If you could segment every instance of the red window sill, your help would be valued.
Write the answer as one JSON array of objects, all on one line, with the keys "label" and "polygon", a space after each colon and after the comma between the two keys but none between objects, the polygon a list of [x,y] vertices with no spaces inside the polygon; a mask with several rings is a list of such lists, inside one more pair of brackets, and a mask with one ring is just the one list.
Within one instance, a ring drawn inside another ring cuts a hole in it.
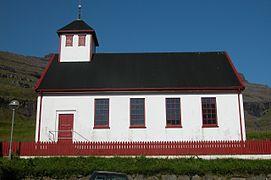
[{"label": "red window sill", "polygon": [[93,130],[94,129],[110,129],[110,127],[108,126],[94,126]]},{"label": "red window sill", "polygon": [[182,128],[182,126],[180,125],[167,125],[166,128]]},{"label": "red window sill", "polygon": [[220,126],[216,125],[203,125],[202,128],[218,128]]},{"label": "red window sill", "polygon": [[131,126],[128,128],[147,128],[144,126]]}]

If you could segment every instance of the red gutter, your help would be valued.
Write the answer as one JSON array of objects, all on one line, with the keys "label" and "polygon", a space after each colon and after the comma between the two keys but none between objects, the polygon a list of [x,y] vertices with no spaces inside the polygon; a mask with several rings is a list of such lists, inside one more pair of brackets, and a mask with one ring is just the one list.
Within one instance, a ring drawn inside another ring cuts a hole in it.
[{"label": "red gutter", "polygon": [[225,51],[224,50],[225,55],[233,70],[239,81],[241,85],[241,89],[239,90],[244,90],[245,88],[245,86],[242,79],[239,74],[232,62],[227,52]]},{"label": "red gutter", "polygon": [[52,63],[56,55],[57,54],[53,54],[49,61],[49,62],[46,67],[46,68],[42,74],[40,78],[37,82],[34,89],[36,92],[41,83],[48,70]]},{"label": "red gutter", "polygon": [[238,100],[239,112],[240,126],[241,140],[242,142],[243,140],[243,134],[242,121],[241,109],[240,100],[240,93],[238,93]]},{"label": "red gutter", "polygon": [[48,92],[74,92],[78,91],[82,92],[82,91],[86,92],[99,91],[106,91],[110,92],[121,91],[141,91],[139,92],[145,91],[149,91],[168,92],[177,92],[181,91],[186,92],[211,92],[226,91],[239,92],[239,91],[241,87],[239,86],[235,86],[237,87],[222,87],[216,88],[212,87],[196,88],[87,88],[61,89],[40,89],[37,91]]},{"label": "red gutter", "polygon": [[126,92],[133,93],[152,93],[150,92],[154,93],[156,92],[163,93],[161,92],[168,93],[240,93],[240,91],[238,90],[223,90],[217,91],[219,90],[214,91],[210,90],[211,91],[186,91],[166,90],[164,91],[38,91],[40,92],[48,94],[93,94],[101,92],[106,93],[128,93]]}]

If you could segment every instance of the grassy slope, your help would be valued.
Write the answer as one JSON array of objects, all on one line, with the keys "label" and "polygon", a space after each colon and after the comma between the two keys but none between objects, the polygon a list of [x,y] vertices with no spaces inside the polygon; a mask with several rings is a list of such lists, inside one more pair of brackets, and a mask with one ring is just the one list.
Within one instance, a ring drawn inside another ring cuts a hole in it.
[{"label": "grassy slope", "polygon": [[[35,121],[33,116],[29,117],[26,117],[19,113],[18,113],[16,114],[15,115],[14,134],[13,138],[15,142],[16,141],[33,141],[34,139],[35,125]],[[11,111],[6,111],[2,109],[0,109],[1,120],[0,123],[0,136],[1,140],[0,141],[9,141],[10,139],[11,119]]]},{"label": "grassy slope", "polygon": [[247,131],[247,138],[250,139],[271,139],[271,128],[270,130],[271,124],[271,109],[269,109],[265,115],[259,119],[260,125],[261,128],[262,126],[262,130],[260,131],[256,131],[249,129]]},{"label": "grassy slope", "polygon": [[[261,116],[260,125],[262,127],[271,127],[271,108],[269,110],[268,109],[266,113],[262,118]],[[266,129],[269,130],[271,129]]]},{"label": "grassy slope", "polygon": [[[19,100],[20,102],[29,101],[34,103],[36,98],[36,93],[34,92],[34,88],[35,84],[43,71],[47,63],[47,61],[43,59],[35,57],[29,57],[13,54],[6,52],[0,52],[0,97],[3,101],[0,107],[0,141],[5,141],[9,140],[10,136],[11,120],[11,111],[9,110],[7,105],[10,100],[15,98]],[[35,121],[35,114],[30,115],[25,112],[25,107],[21,107],[15,114],[14,139],[16,141],[34,141]]]},{"label": "grassy slope", "polygon": [[9,53],[4,52],[0,52],[0,72],[1,76],[0,81],[1,88],[0,89],[0,96],[11,97],[20,97],[26,99],[30,99],[34,100],[35,96],[34,90],[34,86],[38,79],[41,73],[42,73],[47,62],[42,59],[38,58],[21,56]]}]

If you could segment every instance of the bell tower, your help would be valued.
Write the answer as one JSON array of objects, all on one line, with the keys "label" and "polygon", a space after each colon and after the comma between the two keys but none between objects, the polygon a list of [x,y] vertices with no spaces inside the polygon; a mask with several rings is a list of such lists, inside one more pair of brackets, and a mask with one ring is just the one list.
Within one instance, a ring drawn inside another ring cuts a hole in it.
[{"label": "bell tower", "polygon": [[96,34],[94,29],[92,28],[82,20],[78,19],[58,30],[57,32],[59,36],[60,41],[59,60],[61,62],[78,62],[91,61],[92,56],[96,51],[96,47],[99,46]]},{"label": "bell tower", "polygon": [[78,15],[77,19],[68,24],[57,31],[60,40],[59,57],[59,61],[62,62],[84,62],[91,61],[92,57],[92,56],[96,51],[96,47],[98,47],[99,46],[95,30],[82,20],[81,19],[81,1],[79,1],[78,6]]}]

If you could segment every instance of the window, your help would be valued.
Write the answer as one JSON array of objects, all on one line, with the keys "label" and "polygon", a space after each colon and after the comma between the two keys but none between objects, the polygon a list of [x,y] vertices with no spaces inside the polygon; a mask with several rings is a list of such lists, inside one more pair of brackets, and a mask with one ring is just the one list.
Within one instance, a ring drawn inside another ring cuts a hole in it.
[{"label": "window", "polygon": [[66,35],[66,46],[73,46],[73,35]]},{"label": "window", "polygon": [[203,127],[217,127],[217,115],[216,102],[216,98],[212,97],[210,98],[202,98],[202,113],[203,123]]},{"label": "window", "polygon": [[109,128],[109,99],[95,99],[95,113],[94,124],[94,128]]},{"label": "window", "polygon": [[78,46],[85,46],[85,41],[86,35],[78,35]]},{"label": "window", "polygon": [[143,98],[131,98],[130,101],[130,127],[133,128],[145,128],[145,99]]},{"label": "window", "polygon": [[166,98],[166,127],[181,127],[181,111],[180,102],[180,98]]}]

